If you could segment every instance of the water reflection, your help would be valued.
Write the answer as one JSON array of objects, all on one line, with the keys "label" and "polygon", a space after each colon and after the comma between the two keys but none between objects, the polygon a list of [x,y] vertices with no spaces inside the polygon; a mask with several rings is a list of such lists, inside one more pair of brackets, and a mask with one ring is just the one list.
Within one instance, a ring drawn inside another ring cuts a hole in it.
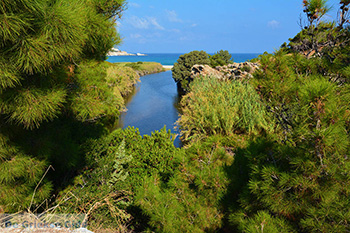
[{"label": "water reflection", "polygon": [[[172,77],[171,71],[167,71],[161,73],[149,75],[141,77],[141,82],[136,85],[134,92],[127,101],[126,108],[127,106],[127,112],[121,114],[118,127],[125,128],[129,126],[133,126],[139,128],[141,135],[149,134],[150,135],[153,131],[162,129],[165,125],[167,129],[170,129],[172,133],[179,134],[178,130],[174,128],[175,124],[179,117],[178,107],[180,98],[177,91],[177,87]],[[176,147],[181,147],[182,145],[178,135],[176,138],[174,143]]]}]

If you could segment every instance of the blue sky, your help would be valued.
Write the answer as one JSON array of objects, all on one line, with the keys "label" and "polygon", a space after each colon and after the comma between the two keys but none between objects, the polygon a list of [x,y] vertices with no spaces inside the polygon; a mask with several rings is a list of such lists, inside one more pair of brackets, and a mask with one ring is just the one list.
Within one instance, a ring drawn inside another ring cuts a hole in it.
[{"label": "blue sky", "polygon": [[[201,0],[133,0],[128,2],[128,8],[123,14],[122,19],[117,22],[119,31],[123,39],[123,43],[118,47],[122,50],[130,52],[153,53],[185,53],[195,50],[202,50],[212,53],[223,49],[233,53],[253,53],[272,52],[284,42],[295,35],[300,31],[299,23],[299,17],[302,12],[302,0],[251,0],[247,1],[227,0],[219,0],[213,1]],[[336,21],[337,0],[330,0],[329,5],[335,7],[327,17]]]}]

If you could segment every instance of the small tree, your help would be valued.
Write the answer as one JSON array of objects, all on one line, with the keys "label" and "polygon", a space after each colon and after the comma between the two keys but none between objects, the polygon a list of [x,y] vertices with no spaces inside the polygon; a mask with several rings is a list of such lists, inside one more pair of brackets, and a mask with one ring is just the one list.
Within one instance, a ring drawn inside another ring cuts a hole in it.
[{"label": "small tree", "polygon": [[222,66],[233,63],[232,55],[226,50],[221,50],[215,54],[211,56],[210,57],[210,64],[212,67],[221,66]]},{"label": "small tree", "polygon": [[192,52],[180,56],[179,58],[172,69],[172,71],[173,77],[178,86],[181,91],[187,92],[189,89],[189,85],[192,80],[191,77],[191,69],[194,65],[198,64],[205,65],[209,65],[210,63],[209,56],[206,52],[202,51],[192,51]]},{"label": "small tree", "polygon": [[315,25],[317,26],[321,19],[330,9],[327,5],[327,0],[304,0],[303,2],[304,12],[306,13],[308,22],[308,27]]},{"label": "small tree", "polygon": [[343,49],[345,47],[349,45],[349,30],[344,26],[349,23],[349,1],[340,1],[340,7],[338,15],[339,18],[338,23],[334,22],[330,23],[322,21],[323,16],[327,14],[331,8],[327,6],[327,0],[303,0],[304,11],[306,18],[306,23],[303,23],[300,19],[300,25],[303,30],[294,38],[289,40],[292,42],[288,45],[293,51],[302,52],[308,57],[314,56],[315,57],[325,57],[332,63],[339,56],[339,51],[335,51],[339,48]]},{"label": "small tree", "polygon": [[310,35],[311,45],[311,49],[309,52],[310,54],[313,50],[318,57],[320,48],[319,41],[317,37],[317,27],[321,21],[322,17],[331,9],[327,6],[327,0],[304,0],[303,2],[304,10],[303,10],[307,17],[307,24],[305,27],[307,30],[307,34]]}]

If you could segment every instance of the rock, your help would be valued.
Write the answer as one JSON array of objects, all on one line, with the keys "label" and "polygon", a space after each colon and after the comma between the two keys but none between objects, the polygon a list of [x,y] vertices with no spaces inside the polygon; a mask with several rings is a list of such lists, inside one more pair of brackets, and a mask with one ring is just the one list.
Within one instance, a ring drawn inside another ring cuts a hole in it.
[{"label": "rock", "polygon": [[231,79],[235,80],[240,79],[244,79],[244,78],[248,79],[253,77],[252,74],[258,69],[260,65],[257,63],[248,62],[244,62],[242,63],[235,63],[229,64],[225,66],[216,67],[216,71],[217,70],[225,75],[223,76],[227,79]]},{"label": "rock", "polygon": [[195,78],[201,76],[209,76],[220,79],[224,78],[224,74],[221,72],[207,65],[195,65],[192,67],[191,74],[191,78]]},{"label": "rock", "polygon": [[192,67],[191,74],[191,78],[193,79],[202,76],[209,76],[214,77],[220,79],[228,79],[233,80],[248,79],[253,78],[253,73],[261,66],[257,63],[245,62],[243,63],[234,63],[223,66],[219,66],[215,67],[215,69],[207,65],[195,65]]},{"label": "rock", "polygon": [[243,72],[239,69],[235,70],[233,72],[235,76],[240,76],[242,73]]}]

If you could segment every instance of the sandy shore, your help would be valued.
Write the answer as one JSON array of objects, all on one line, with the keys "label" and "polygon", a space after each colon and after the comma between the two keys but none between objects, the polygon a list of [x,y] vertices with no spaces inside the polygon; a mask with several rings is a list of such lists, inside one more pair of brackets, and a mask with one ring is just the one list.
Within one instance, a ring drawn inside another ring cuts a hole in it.
[{"label": "sandy shore", "polygon": [[169,70],[173,68],[173,65],[163,65],[163,68]]}]

